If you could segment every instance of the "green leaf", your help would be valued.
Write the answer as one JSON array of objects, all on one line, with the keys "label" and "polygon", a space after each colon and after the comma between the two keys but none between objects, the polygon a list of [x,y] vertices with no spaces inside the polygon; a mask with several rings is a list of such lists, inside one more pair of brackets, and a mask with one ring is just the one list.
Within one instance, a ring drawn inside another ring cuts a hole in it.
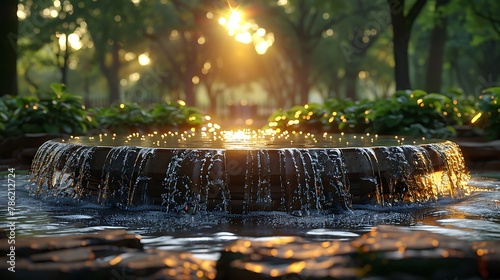
[{"label": "green leaf", "polygon": [[73,131],[72,127],[66,124],[62,124],[62,131],[68,134],[71,134]]},{"label": "green leaf", "polygon": [[436,110],[436,111],[441,112],[442,110],[442,106],[448,104],[452,104],[452,102],[450,98],[444,95],[435,93],[431,93],[423,97],[422,99],[424,102],[424,104],[430,105],[432,104]]},{"label": "green leaf", "polygon": [[57,134],[58,133],[60,132],[57,126],[58,125],[50,124],[44,124],[43,127],[44,132]]},{"label": "green leaf", "polygon": [[412,98],[421,98],[429,94],[426,94],[428,93],[422,90],[415,90],[410,93],[414,95],[413,96]]},{"label": "green leaf", "polygon": [[384,121],[386,126],[390,128],[399,125],[404,118],[404,117],[405,116],[397,114],[399,115],[388,115],[383,118]]},{"label": "green leaf", "polygon": [[406,134],[408,135],[415,136],[424,135],[428,135],[428,129],[420,124],[416,123],[418,124],[413,124],[406,128],[405,129]]},{"label": "green leaf", "polygon": [[52,83],[50,86],[50,87],[53,91],[55,93],[59,96],[59,98],[65,94],[66,88],[64,84],[58,83]]},{"label": "green leaf", "polygon": [[26,123],[21,126],[21,127],[24,133],[37,133],[42,132],[40,126],[34,124]]},{"label": "green leaf", "polygon": [[500,95],[500,87],[489,87],[491,88],[487,88],[482,91],[482,93],[494,93]]}]

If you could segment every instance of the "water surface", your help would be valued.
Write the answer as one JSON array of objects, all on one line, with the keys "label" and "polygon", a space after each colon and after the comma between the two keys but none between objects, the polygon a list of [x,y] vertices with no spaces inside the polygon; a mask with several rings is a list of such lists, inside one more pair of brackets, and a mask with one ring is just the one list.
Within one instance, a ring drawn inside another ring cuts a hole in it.
[{"label": "water surface", "polygon": [[[412,230],[421,230],[438,233],[470,241],[485,240],[500,240],[500,180],[475,174],[470,183],[476,190],[469,196],[460,200],[446,199],[436,202],[386,207],[371,205],[355,205],[353,210],[332,214],[314,213],[308,216],[298,217],[282,212],[253,212],[245,215],[216,212],[200,213],[195,215],[168,213],[164,212],[161,206],[141,206],[126,210],[60,197],[52,197],[36,198],[29,194],[27,175],[18,174],[16,178],[15,212],[17,236],[36,236],[78,234],[118,228],[142,235],[144,246],[172,250],[186,250],[216,259],[219,251],[232,241],[242,238],[253,237],[298,236],[313,240],[344,240],[353,239],[375,227],[383,225],[390,225]],[[0,194],[0,227],[8,228],[7,187],[1,187]],[[2,186],[8,185],[4,175],[1,181]]]}]

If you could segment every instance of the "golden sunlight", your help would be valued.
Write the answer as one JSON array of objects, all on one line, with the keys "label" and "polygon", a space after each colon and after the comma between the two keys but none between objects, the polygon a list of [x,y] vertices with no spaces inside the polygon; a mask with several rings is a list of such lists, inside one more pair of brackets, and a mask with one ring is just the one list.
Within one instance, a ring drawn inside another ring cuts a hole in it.
[{"label": "golden sunlight", "polygon": [[[66,34],[63,33],[58,36],[59,40],[58,38],[58,43],[61,51],[66,51]],[[57,37],[57,34],[56,35]]]},{"label": "golden sunlight", "polygon": [[223,134],[223,138],[226,140],[241,141],[248,140],[252,139],[252,134],[248,131],[240,130],[236,130],[238,131],[224,131]]},{"label": "golden sunlight", "polygon": [[228,19],[226,25],[227,30],[228,28],[229,33],[233,33],[237,31],[240,27],[241,26],[240,24],[242,20],[242,18],[241,13],[235,10],[232,10],[230,15]]},{"label": "golden sunlight", "polygon": [[72,34],[69,34],[67,39],[69,44],[74,50],[78,50],[82,48],[82,43],[79,36],[75,33],[70,33]]},{"label": "golden sunlight", "polygon": [[474,116],[471,120],[471,124],[473,124],[478,120],[479,120],[480,117],[481,119],[482,114],[480,111],[478,114]]},{"label": "golden sunlight", "polygon": [[218,19],[218,23],[226,28],[229,36],[232,36],[237,41],[244,44],[248,44],[253,43],[255,50],[259,55],[263,55],[267,52],[268,48],[272,46],[274,42],[274,34],[269,32],[269,33],[263,28],[261,28],[251,19],[246,20],[243,12],[239,11],[234,8],[230,7],[227,16],[222,16]]},{"label": "golden sunlight", "polygon": [[150,61],[149,54],[147,53],[143,53],[138,56],[138,60],[140,65],[145,66],[149,64],[150,64],[151,60]]}]

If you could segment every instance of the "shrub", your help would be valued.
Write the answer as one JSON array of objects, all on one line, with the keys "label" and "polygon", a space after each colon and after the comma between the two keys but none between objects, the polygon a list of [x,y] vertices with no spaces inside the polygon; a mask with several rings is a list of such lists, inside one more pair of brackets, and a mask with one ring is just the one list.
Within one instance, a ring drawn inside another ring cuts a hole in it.
[{"label": "shrub", "polygon": [[165,128],[176,127],[193,126],[197,126],[203,124],[203,117],[199,110],[193,107],[184,106],[186,105],[182,100],[177,102],[166,102],[154,104],[154,105],[150,111],[151,116],[153,120],[152,125],[158,130],[165,130]]},{"label": "shrub", "polygon": [[486,139],[489,140],[500,139],[500,87],[492,87],[484,90],[482,95],[478,98],[478,107],[481,113],[476,116],[482,119],[481,123],[484,130]]},{"label": "shrub", "polygon": [[469,121],[475,110],[471,101],[462,98],[460,92],[451,92],[446,94],[430,93],[420,90],[412,91],[398,91],[393,97],[373,101],[365,99],[356,102],[335,98],[327,100],[322,104],[307,104],[303,106],[294,106],[289,111],[278,110],[269,117],[268,127],[283,130],[289,130],[361,133],[368,132],[382,134],[393,134],[415,136],[423,136],[431,138],[449,138],[455,135],[454,125],[459,125]]},{"label": "shrub", "polygon": [[32,133],[76,134],[77,135],[86,133],[88,129],[94,127],[95,122],[87,113],[81,101],[80,97],[69,94],[66,90],[65,86],[61,84],[51,84],[51,91],[39,94],[40,97],[36,96],[29,97],[19,96],[14,97],[4,96],[0,99],[0,134],[7,137],[16,136],[23,134]]},{"label": "shrub", "polygon": [[391,134],[445,138],[449,138],[455,135],[455,130],[453,126],[457,122],[452,116],[454,105],[452,100],[448,97],[442,94],[432,93],[429,94],[424,91],[418,90],[412,91],[399,91],[390,99],[382,100],[375,102],[374,106],[367,115],[371,123],[370,132],[385,134]]},{"label": "shrub", "polygon": [[137,103],[121,103],[109,107],[92,109],[92,113],[98,124],[97,129],[104,132],[123,133],[131,133],[136,132],[145,133],[149,131],[149,126],[152,121],[151,115]]},{"label": "shrub", "polygon": [[143,133],[149,133],[155,131],[175,130],[187,127],[194,127],[203,123],[203,117],[197,108],[185,106],[183,101],[177,102],[166,102],[154,104],[150,110],[146,109],[136,103],[122,103],[106,108],[94,109],[93,114],[98,124],[98,128],[103,131],[118,133],[132,133],[136,132]]},{"label": "shrub", "polygon": [[135,132],[144,133],[155,131],[176,130],[198,126],[203,123],[203,117],[197,108],[185,106],[183,101],[175,102],[155,103],[149,111],[136,103],[123,103],[104,108],[86,109],[79,96],[75,96],[67,92],[65,86],[61,84],[51,84],[51,91],[34,96],[27,97],[23,96],[4,96],[0,98],[0,136],[9,137],[30,133],[46,133],[80,135],[88,133],[110,132],[117,133],[131,133]]}]

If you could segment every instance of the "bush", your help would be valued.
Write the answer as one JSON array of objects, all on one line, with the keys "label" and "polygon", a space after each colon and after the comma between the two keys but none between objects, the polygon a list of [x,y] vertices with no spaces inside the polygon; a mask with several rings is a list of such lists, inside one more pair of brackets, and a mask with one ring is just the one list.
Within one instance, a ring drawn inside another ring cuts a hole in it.
[{"label": "bush", "polygon": [[68,93],[65,86],[61,84],[51,84],[51,91],[30,97],[18,96],[4,96],[0,98],[0,136],[11,137],[31,133],[46,133],[80,135],[91,133],[107,132],[120,133],[131,133],[135,132],[146,133],[157,130],[159,131],[185,129],[203,124],[203,116],[196,108],[185,106],[184,101],[174,102],[168,102],[156,104],[149,110],[145,109],[137,103],[123,103],[104,108],[86,109],[80,97]]},{"label": "bush", "polygon": [[424,91],[418,90],[413,91],[398,91],[391,99],[381,100],[375,103],[373,109],[370,110],[367,116],[371,123],[370,132],[382,134],[390,134],[444,138],[451,138],[456,134],[453,125],[457,124],[457,120],[453,116],[453,109],[455,105],[451,99],[445,95],[434,93],[429,94]]},{"label": "bush", "polygon": [[145,133],[149,131],[149,126],[152,121],[151,115],[137,103],[121,103],[109,107],[92,109],[92,113],[98,124],[97,129],[104,132],[123,133],[131,133],[136,132]]},{"label": "bush", "polygon": [[480,122],[484,130],[485,136],[487,140],[500,139],[500,87],[492,87],[484,90],[482,95],[478,99],[477,105],[480,111],[477,120],[481,119]]},{"label": "bush", "polygon": [[68,93],[64,85],[60,84],[51,84],[51,91],[39,94],[40,96],[27,97],[19,96],[14,97],[4,96],[0,100],[0,134],[6,137],[18,136],[22,134],[35,133],[76,134],[77,135],[84,134],[91,128],[95,126],[95,122],[87,113],[81,101],[81,98]]},{"label": "bush", "polygon": [[97,120],[99,130],[108,132],[121,133],[149,133],[155,131],[176,130],[178,129],[197,126],[203,124],[203,118],[199,110],[193,107],[187,107],[182,100],[178,102],[166,102],[154,104],[151,109],[148,110],[136,103],[122,103],[107,108],[95,109],[93,111],[94,118]]},{"label": "bush", "polygon": [[350,100],[344,100],[335,98],[327,100],[322,104],[309,104],[302,106],[295,106],[288,111],[278,110],[269,117],[268,127],[291,131],[295,130],[308,131],[337,132],[360,133],[368,132],[382,134],[392,134],[414,136],[424,136],[430,138],[449,138],[455,136],[455,130],[453,126],[469,122],[475,110],[472,102],[463,98],[460,92],[452,92],[445,94],[429,93],[419,90],[413,91],[399,91],[391,98],[372,101],[367,99],[354,102]]},{"label": "bush", "polygon": [[150,112],[153,121],[152,122],[153,126],[158,130],[163,130],[169,127],[183,127],[188,126],[188,127],[201,125],[203,122],[203,117],[199,110],[193,107],[186,107],[183,101],[177,102],[168,102],[158,103],[153,106]]}]

